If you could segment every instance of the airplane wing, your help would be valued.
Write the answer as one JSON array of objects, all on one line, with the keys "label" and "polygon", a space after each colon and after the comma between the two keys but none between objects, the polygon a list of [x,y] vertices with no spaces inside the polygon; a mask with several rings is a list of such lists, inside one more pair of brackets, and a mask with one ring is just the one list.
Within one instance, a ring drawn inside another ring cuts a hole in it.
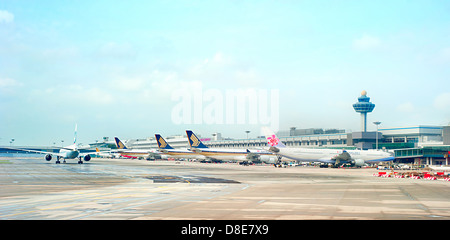
[{"label": "airplane wing", "polygon": [[334,164],[344,163],[349,161],[353,159],[352,158],[350,154],[345,150],[342,150],[344,151],[331,159],[333,162],[334,160]]},{"label": "airplane wing", "polygon": [[333,164],[337,161],[334,159],[326,158],[322,158],[314,161],[317,161],[315,162],[329,163]]},{"label": "airplane wing", "polygon": [[81,151],[78,156],[78,157],[82,157],[83,158],[87,156],[88,155],[95,155],[98,153],[96,152],[85,152],[81,153]]},{"label": "airplane wing", "polygon": [[3,148],[5,148],[13,150],[23,151],[27,152],[31,152],[43,154],[49,154],[57,156],[59,156],[63,157],[63,155],[62,154],[53,152],[41,151],[26,149],[17,148],[5,147]]},{"label": "airplane wing", "polygon": [[[37,153],[42,154],[48,154],[56,156],[64,157],[67,155],[56,152],[40,151],[36,150],[26,149],[19,148],[3,147],[5,148],[13,150],[29,152]],[[82,152],[84,153],[79,152],[81,153],[77,156],[85,157],[84,156],[92,154],[93,155],[97,153],[95,152]],[[59,148],[62,149],[72,150],[74,149],[66,148]],[[102,153],[101,151],[100,153]]]},{"label": "airplane wing", "polygon": [[100,151],[97,147],[95,152],[81,152],[80,151],[79,156],[83,157],[87,155],[97,155],[103,153],[113,154],[111,152],[111,150],[101,151]]},{"label": "airplane wing", "polygon": [[395,160],[395,158],[393,157],[388,157],[384,158],[378,159],[369,160],[365,160],[365,162],[370,163],[386,162]]}]

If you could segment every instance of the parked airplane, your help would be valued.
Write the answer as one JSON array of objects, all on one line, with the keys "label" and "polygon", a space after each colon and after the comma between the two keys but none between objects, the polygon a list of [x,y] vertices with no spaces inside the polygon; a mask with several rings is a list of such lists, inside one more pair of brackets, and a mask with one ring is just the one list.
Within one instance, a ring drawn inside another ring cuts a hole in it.
[{"label": "parked airplane", "polygon": [[252,162],[261,162],[273,164],[278,162],[281,158],[281,156],[278,156],[275,154],[266,150],[258,149],[248,149],[249,154],[247,156],[248,159],[251,159]]},{"label": "parked airplane", "polygon": [[392,161],[396,158],[389,152],[373,150],[347,150],[325,149],[297,148],[287,148],[270,129],[264,127],[263,131],[270,147],[269,150],[277,155],[299,161],[306,162],[319,162],[333,165],[337,167],[346,164],[359,167],[363,166],[367,163],[372,163],[388,161]]},{"label": "parked airplane", "polygon": [[159,149],[159,151],[163,153],[171,156],[175,158],[179,158],[198,159],[206,159],[206,157],[205,156],[189,150],[187,149],[175,149],[169,145],[165,139],[159,134],[155,134],[155,136]]},{"label": "parked airplane", "polygon": [[186,130],[187,135],[189,143],[191,148],[190,150],[197,153],[205,156],[209,158],[216,159],[236,161],[268,161],[276,159],[276,155],[275,157],[271,152],[257,150],[251,151],[247,149],[217,149],[209,148],[201,142],[201,140],[190,130]]},{"label": "parked airplane", "polygon": [[118,137],[115,137],[115,143],[117,147],[117,149],[115,152],[119,153],[121,156],[129,158],[145,158],[154,160],[155,159],[161,159],[162,157],[160,152],[159,152],[155,149],[128,149],[122,142]]},{"label": "parked airplane", "polygon": [[85,161],[90,161],[91,159],[90,153],[91,154],[95,155],[95,152],[91,152],[81,153],[78,148],[76,144],[77,136],[77,123],[75,126],[74,139],[74,141],[72,145],[67,146],[60,149],[58,153],[44,151],[40,151],[25,149],[13,148],[9,148],[11,149],[23,151],[32,152],[43,154],[46,154],[45,157],[46,160],[49,161],[54,157],[52,156],[56,156],[57,160],[56,159],[56,164],[60,164],[60,159],[63,159],[63,163],[66,163],[66,159],[74,159],[78,158],[79,159],[78,164],[82,164],[83,163],[82,159]]},{"label": "parked airplane", "polygon": [[97,147],[96,150],[95,155],[98,157],[113,158],[115,157],[113,153],[110,152],[112,151],[105,152],[101,152]]}]

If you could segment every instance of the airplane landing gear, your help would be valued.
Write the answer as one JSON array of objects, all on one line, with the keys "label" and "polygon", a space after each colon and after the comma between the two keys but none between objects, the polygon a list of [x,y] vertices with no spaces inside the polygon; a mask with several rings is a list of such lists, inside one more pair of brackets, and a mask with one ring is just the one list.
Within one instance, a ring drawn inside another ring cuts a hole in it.
[{"label": "airplane landing gear", "polygon": [[277,161],[274,165],[275,168],[279,168],[283,167],[283,165],[281,161],[279,161],[281,160]]},{"label": "airplane landing gear", "polygon": [[[63,158],[58,156],[56,162],[54,163],[58,164],[62,163],[60,162],[60,158]],[[63,163],[66,163],[66,161],[64,157],[63,159]]]}]

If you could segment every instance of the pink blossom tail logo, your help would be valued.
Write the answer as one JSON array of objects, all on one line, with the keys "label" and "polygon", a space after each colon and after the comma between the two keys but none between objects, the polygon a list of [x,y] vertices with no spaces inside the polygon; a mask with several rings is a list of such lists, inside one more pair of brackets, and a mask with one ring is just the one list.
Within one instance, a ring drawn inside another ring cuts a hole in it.
[{"label": "pink blossom tail logo", "polygon": [[278,144],[279,140],[275,135],[271,135],[273,136],[267,138],[268,142],[269,145],[274,146]]}]

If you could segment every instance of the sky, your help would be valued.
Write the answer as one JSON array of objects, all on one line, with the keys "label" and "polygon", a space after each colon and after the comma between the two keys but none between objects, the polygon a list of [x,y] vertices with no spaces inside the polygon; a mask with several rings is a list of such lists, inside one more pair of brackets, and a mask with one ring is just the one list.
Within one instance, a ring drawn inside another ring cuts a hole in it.
[{"label": "sky", "polygon": [[[351,108],[364,89],[376,106],[373,112],[368,114],[368,131],[376,130],[373,121],[382,121],[380,128],[420,125],[449,125],[450,118],[450,2],[445,0],[346,1],[256,0],[92,1],[0,0],[0,145],[9,145],[12,138],[15,146],[67,144],[72,143],[75,124],[78,125],[78,143],[88,144],[104,138],[117,136],[124,139],[152,137],[156,132],[166,136],[185,134],[185,129],[190,129],[204,137],[210,137],[212,133],[221,132],[223,137],[246,138],[246,129],[251,139],[261,134],[260,129],[264,124],[281,131],[291,128],[333,128],[360,131],[360,116]],[[256,102],[227,99],[227,94],[241,91],[256,93]],[[244,106],[248,106],[244,116],[238,112]]]}]

